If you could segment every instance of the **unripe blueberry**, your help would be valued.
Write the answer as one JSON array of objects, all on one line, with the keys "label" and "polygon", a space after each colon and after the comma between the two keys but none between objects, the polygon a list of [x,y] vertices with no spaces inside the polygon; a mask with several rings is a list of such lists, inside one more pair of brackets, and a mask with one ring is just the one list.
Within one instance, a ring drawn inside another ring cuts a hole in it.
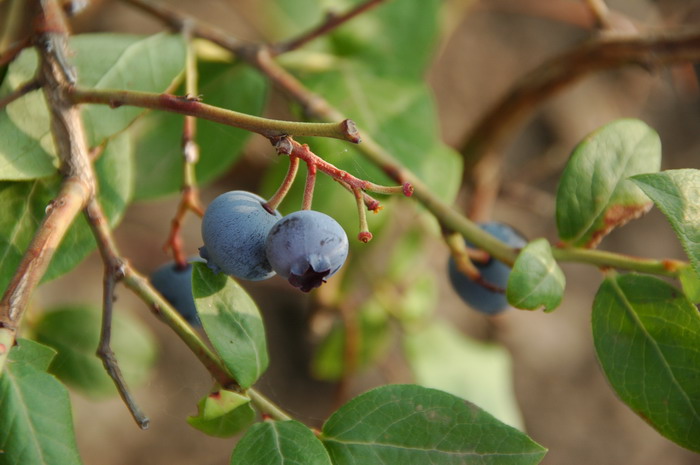
[{"label": "unripe blueberry", "polygon": [[340,225],[331,217],[321,212],[309,210],[301,210],[286,216],[272,227],[266,241],[265,247],[267,256],[272,268],[281,276],[287,278],[292,285],[306,292],[321,285],[329,277],[336,273],[344,263],[347,257],[349,245],[347,235]]},{"label": "unripe blueberry", "polygon": [[[469,306],[482,313],[493,315],[500,313],[510,308],[505,294],[488,288],[474,281],[458,270],[455,261],[450,257],[448,267],[450,282],[457,293]],[[490,258],[487,263],[475,263],[485,281],[501,289],[505,290],[511,270],[509,266],[494,258]],[[489,222],[478,225],[484,230],[514,248],[523,248],[527,243],[526,239],[519,233],[508,225],[496,222]]]},{"label": "unripe blueberry", "polygon": [[192,262],[202,260],[197,257],[191,259],[189,263],[184,268],[180,268],[175,262],[169,262],[156,269],[149,277],[150,282],[175,309],[193,326],[202,326],[197,314],[192,289],[191,279],[192,275]]},{"label": "unripe blueberry", "polygon": [[206,260],[209,267],[216,272],[222,272],[235,277],[250,280],[261,280],[269,278],[275,274],[266,257],[264,247],[266,238],[273,225],[282,217],[277,211],[271,213],[263,207],[265,200],[255,194],[244,191],[230,191],[219,196],[211,202],[206,211],[202,223],[202,237],[205,245],[200,250],[200,256]]}]

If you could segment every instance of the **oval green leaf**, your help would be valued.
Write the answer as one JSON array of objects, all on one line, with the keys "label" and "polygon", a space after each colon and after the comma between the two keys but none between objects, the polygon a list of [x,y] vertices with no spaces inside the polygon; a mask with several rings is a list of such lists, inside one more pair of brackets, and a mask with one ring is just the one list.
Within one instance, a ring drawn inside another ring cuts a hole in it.
[{"label": "oval green leaf", "polygon": [[593,337],[598,358],[609,381],[622,400],[663,435],[684,447],[700,453],[700,330],[700,312],[679,290],[655,277],[631,274],[610,276],[602,284],[595,298],[592,316]]},{"label": "oval green leaf", "polygon": [[523,431],[524,426],[513,388],[512,362],[509,352],[503,347],[496,344],[479,342],[466,337],[451,325],[440,321],[436,321],[430,324],[405,333],[404,340],[404,351],[416,382],[423,386],[438,389],[468,400],[488,412],[501,421]]},{"label": "oval green leaf", "polygon": [[684,292],[690,301],[697,304],[700,303],[700,275],[691,267],[685,267],[680,270],[679,276]]},{"label": "oval green leaf", "polygon": [[230,437],[241,431],[252,423],[255,418],[255,410],[251,407],[249,398],[233,391],[221,389],[202,398],[198,404],[198,415],[188,417],[187,422],[192,426],[208,435],[216,437]]},{"label": "oval green leaf", "polygon": [[687,254],[696,272],[700,274],[700,170],[692,169],[681,169],[677,170],[669,170],[659,173],[635,176],[632,180],[650,197],[655,204],[664,214],[670,222]]},{"label": "oval green leaf", "polygon": [[651,206],[649,200],[637,186],[626,178],[634,175],[658,171],[660,167],[661,153],[660,139],[657,133],[642,121],[631,119],[622,119],[611,123],[592,133],[575,148],[560,179],[556,201],[556,218],[559,236],[567,244],[585,247],[594,247],[613,229],[645,213]]},{"label": "oval green leaf", "polygon": [[[183,159],[181,141],[184,116],[163,112],[152,112],[139,119],[132,128],[135,144],[136,178],[135,198],[139,200],[153,198],[177,192],[181,189],[183,180]],[[200,62],[198,66],[200,92],[205,103],[253,115],[259,115],[263,112],[267,91],[267,81],[256,71],[240,64],[209,62]],[[229,168],[242,154],[242,150],[249,138],[250,132],[201,119],[197,123],[196,140],[200,149],[200,157],[195,169],[198,184],[205,184]],[[184,93],[184,89],[179,89],[178,93]],[[160,174],[154,177],[153,173]]]},{"label": "oval green leaf", "polygon": [[204,330],[219,356],[239,384],[244,388],[250,387],[262,374],[266,369],[269,361],[266,344],[265,332],[261,316],[255,303],[240,285],[236,281],[224,274],[216,274],[203,263],[193,263],[193,292],[198,313]]},{"label": "oval green leaf", "polygon": [[550,244],[545,238],[532,241],[520,252],[509,277],[506,294],[509,303],[516,308],[531,310],[542,308],[547,312],[555,310],[561,303],[566,282],[564,274],[552,255]]},{"label": "oval green leaf", "polygon": [[74,430],[69,396],[65,387],[55,378],[44,371],[54,354],[53,350],[29,340],[20,339],[17,346],[12,348],[9,359],[0,379],[0,462],[10,464],[52,465],[78,465],[83,464],[78,453]]},{"label": "oval green leaf", "polygon": [[[0,291],[4,291],[32,238],[43,218],[47,207],[60,189],[61,176],[56,175],[51,177],[25,182],[0,182],[0,203],[3,207],[0,213]],[[131,197],[133,182],[133,172],[131,160],[131,145],[127,134],[122,134],[109,141],[101,157],[94,165],[100,186],[98,196],[111,226],[117,225]],[[87,256],[96,246],[91,230],[83,216],[78,216],[61,243],[54,256],[44,277],[44,281],[55,278],[69,271]]]},{"label": "oval green leaf", "polygon": [[331,465],[331,461],[323,445],[316,437],[311,430],[299,422],[291,420],[289,421],[266,421],[253,425],[238,443],[232,455],[230,465]]},{"label": "oval green leaf", "polygon": [[547,451],[520,431],[499,421],[478,407],[451,394],[415,385],[390,385],[377,388],[355,398],[335,412],[324,425],[321,437],[335,465],[418,463],[438,463],[446,465],[469,463],[492,464],[538,464]]},{"label": "oval green leaf", "polygon": [[[97,308],[79,307],[67,307],[44,312],[33,328],[36,340],[54,349],[57,353],[50,367],[49,371],[66,384],[93,398],[98,398],[117,394],[114,383],[105,370],[102,362],[96,355],[101,327],[101,313]],[[128,314],[117,310],[113,315],[111,348],[114,352],[125,380],[133,389],[147,381],[156,358],[156,343],[154,337],[143,323]]]}]

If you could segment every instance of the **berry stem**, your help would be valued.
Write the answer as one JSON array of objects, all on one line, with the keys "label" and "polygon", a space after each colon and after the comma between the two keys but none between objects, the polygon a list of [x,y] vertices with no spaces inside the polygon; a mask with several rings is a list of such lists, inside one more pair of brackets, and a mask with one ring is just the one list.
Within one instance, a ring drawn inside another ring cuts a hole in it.
[{"label": "berry stem", "polygon": [[302,206],[302,210],[310,210],[312,205],[313,195],[315,184],[316,178],[316,174],[317,170],[315,164],[307,164],[307,173],[304,191],[303,198]]},{"label": "berry stem", "polygon": [[359,227],[360,231],[358,234],[358,239],[365,243],[369,242],[373,236],[369,229],[366,214],[363,195],[362,191],[358,188],[353,188],[353,192],[355,197],[358,211],[359,221]]},{"label": "berry stem", "polygon": [[297,174],[299,165],[299,159],[295,156],[289,155],[289,163],[288,170],[281,184],[273,196],[265,203],[264,208],[269,212],[274,212],[279,206],[289,191]]}]

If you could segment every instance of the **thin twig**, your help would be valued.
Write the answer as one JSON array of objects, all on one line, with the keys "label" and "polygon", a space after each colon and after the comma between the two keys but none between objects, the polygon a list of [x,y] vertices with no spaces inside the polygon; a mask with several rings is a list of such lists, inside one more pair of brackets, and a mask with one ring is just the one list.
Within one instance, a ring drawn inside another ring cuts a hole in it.
[{"label": "thin twig", "polygon": [[37,79],[33,79],[24,83],[10,93],[0,98],[0,110],[4,108],[8,105],[14,101],[35,90],[41,88],[41,83]]},{"label": "thin twig", "polygon": [[315,188],[316,174],[317,170],[315,165],[311,164],[307,164],[307,172],[303,196],[302,206],[302,210],[310,210],[312,205],[314,189]]},{"label": "thin twig", "polygon": [[700,28],[695,27],[631,36],[601,36],[587,41],[577,47],[547,61],[518,80],[501,100],[485,114],[472,130],[462,145],[461,151],[468,163],[473,164],[491,150],[499,151],[505,143],[508,137],[513,135],[517,127],[523,123],[544,101],[586,76],[596,72],[632,65],[648,69],[661,66],[700,61]]},{"label": "thin twig", "polygon": [[316,27],[304,33],[298,37],[275,44],[270,47],[270,50],[273,55],[279,55],[297,49],[314,40],[328,33],[361,14],[377,6],[386,0],[367,0],[361,3],[341,14],[328,13],[324,21]]},{"label": "thin twig", "polygon": [[285,177],[274,195],[266,202],[265,207],[269,212],[274,212],[279,206],[288,193],[293,184],[297,174],[299,165],[299,159],[294,156],[289,156],[289,165]]},{"label": "thin twig", "polygon": [[204,119],[258,133],[271,140],[275,140],[288,135],[326,137],[344,140],[355,143],[360,142],[359,134],[353,122],[347,119],[340,122],[324,123],[313,123],[275,120],[246,114],[209,105],[201,102],[194,96],[177,96],[170,94],[164,94],[119,90],[83,89],[75,87],[70,90],[72,103],[77,104],[81,103],[104,104],[114,108],[126,105],[172,112]]},{"label": "thin twig", "polygon": [[114,353],[111,347],[111,335],[113,316],[114,286],[120,275],[119,264],[115,269],[105,262],[103,301],[103,311],[100,338],[98,348],[96,354],[102,361],[105,369],[113,381],[122,399],[128,408],[133,418],[141,429],[148,429],[150,421],[138,406],[129,389],[123,376]]}]

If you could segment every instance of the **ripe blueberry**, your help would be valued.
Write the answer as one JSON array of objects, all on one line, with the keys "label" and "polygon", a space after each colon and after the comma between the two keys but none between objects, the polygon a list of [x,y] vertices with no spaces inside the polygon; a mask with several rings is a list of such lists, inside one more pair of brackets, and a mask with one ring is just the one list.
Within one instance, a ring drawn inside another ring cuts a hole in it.
[{"label": "ripe blueberry", "polygon": [[202,237],[205,245],[200,250],[200,256],[206,260],[209,267],[216,272],[222,272],[235,277],[250,280],[261,280],[269,278],[275,274],[266,258],[264,247],[266,238],[271,228],[282,217],[276,210],[273,214],[264,208],[265,200],[255,194],[244,191],[230,191],[215,198],[208,207],[202,220]]},{"label": "ripe blueberry", "polygon": [[[192,292],[192,286],[191,282],[192,272],[192,266],[189,262],[185,268],[181,268],[174,262],[169,262],[156,269],[149,277],[150,282],[175,309],[193,326],[202,326],[198,317]],[[202,261],[198,258],[194,258],[189,261]]]},{"label": "ripe blueberry", "polygon": [[[458,270],[455,261],[450,257],[448,267],[450,282],[457,293],[469,306],[482,313],[493,315],[500,313],[509,308],[505,293],[494,291],[472,280]],[[509,266],[491,257],[486,263],[475,263],[485,281],[501,289],[505,290],[511,270]],[[527,243],[526,239],[510,226],[497,222],[479,224],[482,229],[511,246],[517,248],[523,248]]]},{"label": "ripe blueberry", "polygon": [[320,212],[309,210],[301,210],[286,216],[272,227],[266,241],[265,248],[267,256],[273,270],[283,277],[288,279],[291,284],[305,292],[320,286],[329,277],[336,273],[345,262],[348,252],[348,238],[341,226],[331,217]]}]

